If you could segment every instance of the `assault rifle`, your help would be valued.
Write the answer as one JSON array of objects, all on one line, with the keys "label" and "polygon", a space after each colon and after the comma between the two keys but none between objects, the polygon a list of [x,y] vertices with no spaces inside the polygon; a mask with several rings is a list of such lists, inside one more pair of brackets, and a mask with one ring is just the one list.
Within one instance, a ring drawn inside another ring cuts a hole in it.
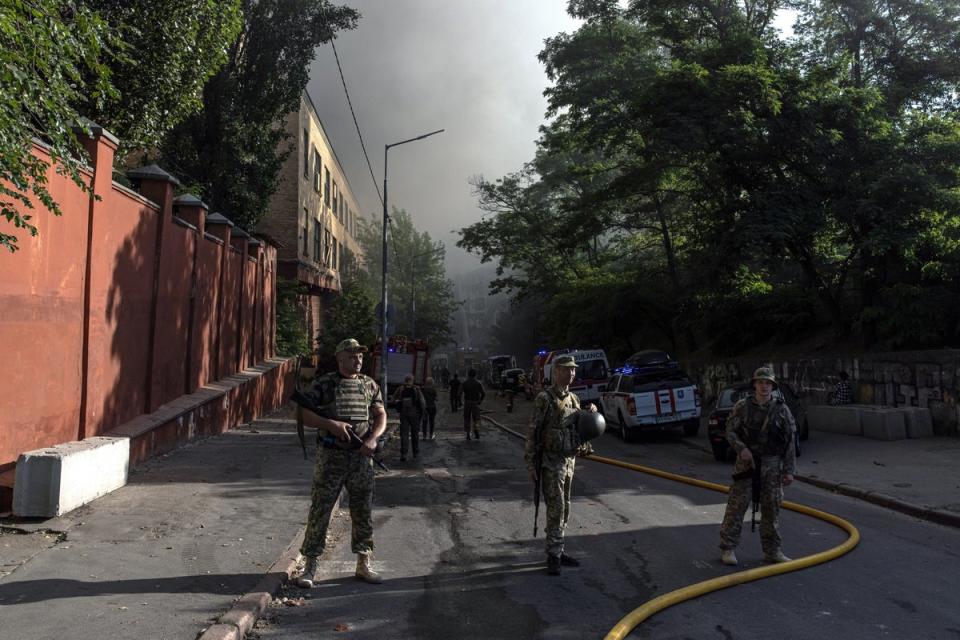
[{"label": "assault rifle", "polygon": [[[297,425],[297,432],[303,453],[304,459],[308,460],[304,427],[302,417],[298,416]],[[300,389],[300,374],[302,362],[302,356],[298,356],[295,372],[295,390],[294,394],[302,396]],[[294,400],[297,404],[302,406],[301,403]]]},{"label": "assault rifle", "polygon": [[732,478],[734,481],[749,478],[751,479],[751,501],[752,505],[751,518],[751,532],[755,531],[756,525],[757,513],[760,508],[761,486],[760,457],[755,453],[751,451],[753,455],[753,462],[751,468],[739,473],[733,474]]},{"label": "assault rifle", "polygon": [[[295,389],[290,399],[300,406],[318,415],[323,415],[323,412],[313,403],[311,399],[298,389]],[[354,425],[351,425],[347,431],[352,442],[358,447],[363,446],[364,442],[357,434],[354,430]],[[381,459],[373,456],[373,460],[383,471],[391,471]],[[302,434],[303,426],[298,424],[298,434]],[[334,440],[333,436],[328,436],[330,445]],[[305,446],[304,436],[301,435],[301,443]]]},{"label": "assault rifle", "polygon": [[535,449],[533,459],[535,477],[534,486],[534,494],[533,498],[535,507],[535,512],[533,536],[537,536],[538,521],[540,501],[542,485],[542,470],[543,442],[542,444],[543,429],[545,420],[541,420],[535,429],[534,436]]}]

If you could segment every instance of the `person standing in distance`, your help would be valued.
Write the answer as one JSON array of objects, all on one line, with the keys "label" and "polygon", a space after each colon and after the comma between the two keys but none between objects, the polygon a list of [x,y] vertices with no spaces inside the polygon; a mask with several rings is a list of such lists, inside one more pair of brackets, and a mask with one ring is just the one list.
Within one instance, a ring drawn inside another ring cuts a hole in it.
[{"label": "person standing in distance", "polygon": [[400,417],[401,451],[401,461],[406,461],[408,448],[412,444],[412,457],[417,458],[419,454],[420,426],[425,410],[425,401],[420,389],[414,385],[414,377],[409,374],[404,377],[404,384],[396,389],[392,397],[393,405],[398,408]]},{"label": "person standing in distance", "polygon": [[[374,487],[373,457],[379,439],[386,430],[387,417],[379,387],[373,379],[360,373],[366,348],[353,339],[345,339],[338,344],[336,350],[337,370],[317,377],[306,394],[322,414],[303,409],[304,425],[318,430],[323,445],[318,450],[312,489],[310,511],[300,552],[306,559],[305,569],[296,582],[305,589],[314,586],[320,558],[325,548],[327,531],[334,505],[343,488],[347,489],[352,527],[351,550],[357,555],[356,578],[378,585],[383,579],[370,567],[374,547],[373,539],[372,503]],[[351,429],[360,438],[362,446],[350,437]]]},{"label": "person standing in distance", "polygon": [[454,373],[452,378],[449,383],[449,395],[451,407],[451,413],[459,412],[460,404],[461,382],[457,373]]},{"label": "person standing in distance", "polygon": [[[761,516],[760,533],[764,560],[772,564],[791,560],[782,552],[779,528],[779,513],[783,498],[783,487],[792,483],[796,472],[795,437],[796,430],[795,419],[784,401],[773,394],[777,385],[772,369],[762,366],[756,370],[752,379],[754,395],[740,400],[731,411],[726,423],[726,439],[737,454],[733,475],[755,468],[759,464],[761,480],[760,507]],[[732,482],[720,531],[721,562],[732,566],[738,563],[734,550],[739,544],[744,516],[751,500],[751,479],[747,477]]]},{"label": "person standing in distance", "polygon": [[426,414],[421,420],[423,440],[431,440],[435,439],[435,426],[437,411],[437,402],[438,392],[435,386],[434,378],[428,376],[421,391],[425,404]]},{"label": "person standing in distance", "polygon": [[[576,417],[580,407],[579,398],[568,389],[575,377],[577,366],[572,356],[562,355],[554,361],[551,387],[538,394],[528,428],[525,445],[525,460],[531,478],[535,483],[539,477],[547,514],[546,535],[547,572],[551,575],[560,575],[561,566],[579,567],[579,561],[564,553],[564,532],[569,516],[576,457],[592,454],[592,446],[588,443],[581,444],[576,429]],[[596,413],[596,408],[591,402],[585,409]],[[539,469],[536,463],[539,453]]]},{"label": "person standing in distance", "polygon": [[470,440],[471,427],[474,437],[479,440],[480,405],[483,401],[485,397],[485,390],[482,384],[476,377],[476,372],[473,368],[468,371],[468,379],[462,383],[464,429],[466,433],[466,439]]}]

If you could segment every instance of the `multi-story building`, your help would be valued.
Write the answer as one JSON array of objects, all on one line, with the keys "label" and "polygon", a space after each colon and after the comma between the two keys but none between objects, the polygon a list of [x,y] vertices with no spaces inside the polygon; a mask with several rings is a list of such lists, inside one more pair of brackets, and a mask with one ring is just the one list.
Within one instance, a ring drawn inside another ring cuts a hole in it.
[{"label": "multi-story building", "polygon": [[340,272],[347,250],[362,260],[361,252],[356,236],[359,208],[345,173],[328,138],[309,94],[304,90],[298,111],[289,114],[285,126],[295,145],[283,167],[278,188],[271,201],[270,210],[257,227],[257,233],[269,237],[278,244],[278,271],[281,278],[297,280],[308,288],[303,299],[304,320],[311,342],[316,338],[321,327],[323,310],[330,299],[340,293]]}]

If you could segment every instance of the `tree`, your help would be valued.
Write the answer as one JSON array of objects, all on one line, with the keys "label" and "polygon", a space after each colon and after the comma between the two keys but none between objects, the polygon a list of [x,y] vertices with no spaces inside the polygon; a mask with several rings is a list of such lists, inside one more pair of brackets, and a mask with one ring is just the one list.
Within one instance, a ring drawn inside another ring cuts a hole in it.
[{"label": "tree", "polygon": [[349,251],[345,251],[343,257],[340,270],[341,280],[341,294],[334,298],[324,314],[323,326],[317,340],[318,354],[333,354],[337,343],[348,338],[354,338],[364,345],[371,345],[376,342],[377,332],[377,321],[374,311],[376,297],[374,284],[371,277],[359,264],[356,257]]},{"label": "tree", "polygon": [[82,0],[81,4],[89,10],[97,12],[123,40],[124,45],[110,66],[110,78],[117,92],[99,104],[87,103],[80,108],[84,115],[117,136],[122,144],[116,158],[123,159],[131,150],[150,150],[159,145],[168,131],[201,108],[201,92],[208,79],[227,62],[227,50],[238,36],[242,23],[240,0]]},{"label": "tree", "polygon": [[332,4],[327,0],[243,0],[243,25],[240,35],[227,52],[227,64],[203,87],[203,112],[188,118],[175,128],[161,146],[161,163],[199,192],[214,209],[223,211],[241,226],[250,229],[266,213],[270,197],[276,190],[280,168],[291,150],[284,124],[289,114],[298,110],[302,94],[308,80],[309,67],[318,46],[331,40],[338,31],[354,28],[359,16],[353,9]]},{"label": "tree", "polygon": [[[428,232],[418,232],[410,215],[406,211],[393,208],[389,238],[389,266],[388,295],[390,305],[397,314],[390,332],[426,340],[433,348],[449,342],[452,335],[451,318],[459,303],[455,300],[453,283],[445,276],[443,243],[432,239]],[[382,243],[381,228],[374,223],[363,222],[360,226],[358,236],[365,258],[364,269],[366,273],[364,280],[375,293],[372,298],[379,301],[382,266]]]},{"label": "tree", "polygon": [[[115,36],[102,18],[89,8],[68,0],[35,0],[28,2],[6,0],[0,3],[0,181],[0,214],[16,229],[23,229],[35,237],[38,231],[31,222],[35,199],[58,216],[63,213],[47,187],[48,165],[32,154],[32,139],[41,139],[48,145],[52,163],[59,165],[79,188],[88,188],[79,171],[88,158],[77,138],[75,128],[81,124],[80,111],[86,106],[95,107],[115,95],[110,79],[107,52],[116,42]],[[17,250],[17,236],[0,231],[0,246],[12,252]]]}]

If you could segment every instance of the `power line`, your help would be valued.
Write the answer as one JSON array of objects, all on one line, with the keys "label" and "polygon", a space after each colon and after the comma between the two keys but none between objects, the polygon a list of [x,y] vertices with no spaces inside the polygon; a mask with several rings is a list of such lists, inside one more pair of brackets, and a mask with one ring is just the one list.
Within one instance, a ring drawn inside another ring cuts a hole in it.
[{"label": "power line", "polygon": [[348,104],[358,135],[363,153],[377,194],[382,207],[383,205],[383,198],[380,192],[378,183],[375,176],[367,153],[362,135],[349,93],[337,51],[335,45],[333,38],[330,41],[335,57],[344,90]]}]

